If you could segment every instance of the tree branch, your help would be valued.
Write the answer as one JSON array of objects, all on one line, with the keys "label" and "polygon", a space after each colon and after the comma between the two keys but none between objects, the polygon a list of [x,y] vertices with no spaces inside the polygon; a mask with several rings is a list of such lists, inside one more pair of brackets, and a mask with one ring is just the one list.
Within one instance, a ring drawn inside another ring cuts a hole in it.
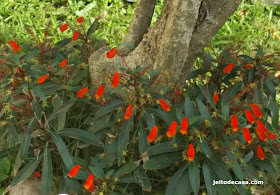
[{"label": "tree branch", "polygon": [[[123,41],[125,43],[132,45],[136,48],[143,38],[144,34],[146,34],[147,33],[150,26],[155,7],[157,0],[139,0],[137,4],[135,9],[135,13],[133,17],[132,22],[127,32]],[[120,45],[118,49],[118,52],[123,56],[127,56],[132,50],[131,48],[126,45]]]}]

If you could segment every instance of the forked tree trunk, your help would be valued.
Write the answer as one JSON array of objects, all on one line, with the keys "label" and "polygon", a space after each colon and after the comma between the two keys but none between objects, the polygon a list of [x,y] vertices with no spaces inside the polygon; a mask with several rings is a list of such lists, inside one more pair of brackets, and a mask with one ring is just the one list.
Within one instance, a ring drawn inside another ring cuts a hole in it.
[{"label": "forked tree trunk", "polygon": [[[182,86],[185,82],[185,75],[191,70],[199,52],[202,52],[212,38],[229,18],[240,4],[241,0],[165,0],[161,14],[153,28],[149,28],[156,1],[157,0],[138,0],[133,20],[125,37],[123,42],[127,45],[120,45],[117,49],[131,68],[139,66],[149,69],[155,69],[159,68],[170,73],[170,80],[177,86]],[[99,85],[109,75],[117,71],[120,66],[124,66],[121,58],[117,57],[111,59],[107,59],[106,54],[110,48],[106,47],[99,50],[92,54],[89,60],[89,67],[91,75],[91,81],[93,86]],[[133,45],[136,49],[132,50],[128,45]]]}]

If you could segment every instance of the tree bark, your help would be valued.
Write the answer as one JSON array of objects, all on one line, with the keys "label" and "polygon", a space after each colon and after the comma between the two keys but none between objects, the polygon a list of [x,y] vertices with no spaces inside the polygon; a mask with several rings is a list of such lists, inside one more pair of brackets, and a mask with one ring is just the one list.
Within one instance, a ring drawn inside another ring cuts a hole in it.
[{"label": "tree bark", "polygon": [[[119,54],[123,56],[128,65],[132,68],[138,66],[149,69],[155,69],[159,68],[170,73],[170,79],[174,85],[181,86],[185,83],[185,77],[189,70],[191,70],[199,52],[202,52],[212,38],[235,11],[241,0],[165,0],[163,9],[161,14],[153,28],[147,31],[148,24],[151,20],[152,13],[154,9],[155,0],[139,0],[131,27],[124,40],[131,44],[135,45],[136,49],[132,51],[124,45],[118,47]],[[125,66],[121,58],[117,57],[110,59],[106,59],[106,53],[110,48],[102,48],[90,56],[89,64],[91,75],[91,80],[93,85],[99,84],[107,75],[117,71],[120,66]],[[149,2],[152,7],[145,12],[144,5],[149,7]],[[145,13],[145,17],[140,15]],[[136,24],[142,24],[139,26]],[[142,26],[144,28],[138,28]]]}]

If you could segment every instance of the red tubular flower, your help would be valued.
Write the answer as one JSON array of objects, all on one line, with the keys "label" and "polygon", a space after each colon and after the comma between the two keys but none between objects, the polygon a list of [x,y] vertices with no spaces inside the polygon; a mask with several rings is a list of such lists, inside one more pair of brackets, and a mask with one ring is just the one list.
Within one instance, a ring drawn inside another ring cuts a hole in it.
[{"label": "red tubular flower", "polygon": [[255,119],[251,112],[249,110],[245,110],[245,115],[249,123],[254,124],[255,123]]},{"label": "red tubular flower", "polygon": [[261,141],[266,141],[267,138],[266,131],[265,131],[261,128],[259,127],[257,127],[255,128],[257,136]]},{"label": "red tubular flower", "polygon": [[49,75],[44,75],[40,77],[39,77],[37,81],[39,83],[37,84],[41,84],[44,83],[48,76]]},{"label": "red tubular flower", "polygon": [[64,68],[66,66],[67,60],[65,58],[60,64],[60,68]]},{"label": "red tubular flower", "polygon": [[269,138],[273,140],[276,138],[276,134],[271,134],[271,133],[267,131],[266,133]]},{"label": "red tubular flower", "polygon": [[151,130],[147,138],[147,139],[149,143],[153,142],[156,138],[158,133],[158,127],[156,126],[154,126]]},{"label": "red tubular flower", "polygon": [[249,131],[247,128],[244,128],[243,131],[243,135],[245,140],[249,145],[253,140]]},{"label": "red tubular flower", "polygon": [[9,40],[9,43],[12,48],[16,51],[20,51],[20,46],[15,42],[11,40]]},{"label": "red tubular flower", "polygon": [[88,90],[88,88],[84,88],[80,89],[77,93],[77,97],[79,98],[83,98],[87,92]]},{"label": "red tubular flower", "polygon": [[233,115],[231,119],[231,123],[232,129],[234,132],[238,131],[239,127],[238,129],[238,120],[236,115]]},{"label": "red tubular flower", "polygon": [[96,95],[95,93],[95,98],[98,99],[102,97],[104,92],[104,86],[102,85],[101,84],[97,90]]},{"label": "red tubular flower", "polygon": [[88,190],[89,192],[93,192],[94,189],[94,185],[91,185]]},{"label": "red tubular flower", "polygon": [[215,91],[213,97],[213,101],[216,106],[218,100],[219,100],[218,92]]},{"label": "red tubular flower", "polygon": [[260,160],[264,160],[265,158],[264,153],[261,147],[259,145],[257,148],[257,155]]},{"label": "red tubular flower", "polygon": [[41,175],[39,171],[35,171],[34,173],[34,177],[37,178],[41,178]]},{"label": "red tubular flower", "polygon": [[60,28],[60,31],[63,33],[66,29],[67,31],[67,28],[68,24],[66,23],[67,24],[63,24]]},{"label": "red tubular flower", "polygon": [[258,118],[262,118],[263,115],[259,108],[256,104],[252,104],[251,107],[254,115]]},{"label": "red tubular flower", "polygon": [[250,69],[254,67],[253,66],[252,64],[248,64],[245,62],[244,61],[244,66],[246,69]]},{"label": "red tubular flower", "polygon": [[159,101],[161,105],[162,109],[168,112],[170,111],[170,106],[167,104],[165,100],[161,99],[159,99]]},{"label": "red tubular flower", "polygon": [[88,190],[90,189],[93,184],[94,175],[92,174],[90,174],[86,181],[85,185],[84,183],[84,188]]},{"label": "red tubular flower", "polygon": [[130,104],[126,110],[126,111],[124,116],[125,120],[131,119],[130,118],[132,114],[133,105]]},{"label": "red tubular flower", "polygon": [[232,63],[228,65],[223,69],[223,73],[226,74],[232,71],[232,70],[235,65],[236,64]]},{"label": "red tubular flower", "polygon": [[77,31],[73,34],[72,39],[72,41],[76,41],[79,35],[79,31]]},{"label": "red tubular flower", "polygon": [[180,132],[182,135],[186,135],[188,131],[188,119],[189,118],[185,117],[182,119]]},{"label": "red tubular flower", "polygon": [[78,165],[74,166],[68,173],[68,176],[71,178],[75,177],[77,174],[80,168],[80,165]]},{"label": "red tubular flower", "polygon": [[108,52],[107,53],[107,58],[114,58],[116,54],[117,50],[118,49],[112,49]]},{"label": "red tubular flower", "polygon": [[169,127],[168,131],[166,133],[167,137],[170,138],[175,136],[177,128],[177,122],[175,121],[173,121]]},{"label": "red tubular flower", "polygon": [[78,23],[82,23],[83,21],[83,17],[79,17],[77,20]]},{"label": "red tubular flower", "polygon": [[111,85],[113,89],[117,87],[119,83],[119,79],[120,77],[119,73],[116,72],[113,77],[112,80],[112,81]]},{"label": "red tubular flower", "polygon": [[187,159],[190,161],[194,161],[194,157],[195,153],[193,144],[190,144],[188,148],[187,155]]}]

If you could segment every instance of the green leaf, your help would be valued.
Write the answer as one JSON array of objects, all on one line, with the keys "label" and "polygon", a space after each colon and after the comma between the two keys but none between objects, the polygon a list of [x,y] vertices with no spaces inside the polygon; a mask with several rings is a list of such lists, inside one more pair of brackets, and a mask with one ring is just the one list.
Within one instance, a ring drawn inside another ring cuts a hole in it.
[{"label": "green leaf", "polygon": [[87,32],[87,37],[90,38],[95,31],[98,25],[98,21],[96,18],[90,27]]},{"label": "green leaf", "polygon": [[52,114],[50,114],[48,118],[48,122],[50,122],[51,121],[62,113],[66,113],[74,104],[76,100],[77,99],[70,99],[57,109],[52,112]]},{"label": "green leaf", "polygon": [[40,98],[40,100],[44,101],[48,100],[47,99],[45,95],[40,88],[40,86],[36,86],[31,89],[31,90],[36,96]]},{"label": "green leaf", "polygon": [[41,105],[37,102],[34,101],[34,99],[31,103],[33,111],[34,111],[35,115],[35,116],[38,121],[41,120],[42,116],[41,113],[42,109]]},{"label": "green leaf", "polygon": [[72,42],[72,38],[66,38],[62,40],[57,43],[56,42],[56,47],[60,48],[59,49],[63,48],[68,44]]},{"label": "green leaf", "polygon": [[169,114],[165,111],[161,109],[148,108],[147,110],[153,111],[155,113],[163,120],[168,124],[166,125],[170,125],[172,122],[173,121],[171,115]]},{"label": "green leaf", "polygon": [[159,154],[172,152],[180,150],[177,148],[173,147],[173,142],[171,141],[167,141],[169,142],[165,142],[154,145],[149,147],[147,151],[147,152],[149,156],[157,155]]},{"label": "green leaf", "polygon": [[1,172],[0,173],[0,182],[1,182],[7,179],[9,176]]},{"label": "green leaf", "polygon": [[59,132],[58,131],[58,135],[63,136],[74,138],[87,143],[98,146],[101,146],[102,144],[98,138],[93,134],[84,130],[79,129],[75,128],[66,128]]},{"label": "green leaf", "polygon": [[123,174],[128,174],[136,169],[139,165],[140,164],[140,160],[138,161],[134,161],[124,165],[117,170],[112,176],[112,178],[119,177]]},{"label": "green leaf", "polygon": [[59,154],[60,154],[63,161],[69,172],[73,167],[75,165],[73,164],[73,160],[69,152],[67,147],[60,136],[55,133],[54,131],[50,130],[47,131],[50,133],[50,134],[53,140],[57,147]]},{"label": "green leaf", "polygon": [[146,111],[145,113],[145,117],[149,130],[150,130],[155,126],[156,126],[155,120],[154,116],[150,113]]},{"label": "green leaf", "polygon": [[201,115],[201,116],[205,116],[208,120],[211,120],[211,116],[206,107],[203,103],[202,101],[197,98],[197,100],[196,98],[198,108]]},{"label": "green leaf", "polygon": [[262,47],[259,46],[257,52],[255,56],[255,60],[256,59],[260,56],[264,56],[265,53]]},{"label": "green leaf", "polygon": [[33,126],[35,122],[35,117],[34,117],[29,121],[26,132],[24,134],[20,148],[20,156],[21,160],[23,160],[27,157],[27,153],[29,149],[31,140],[31,135],[33,128]]},{"label": "green leaf", "polygon": [[267,171],[271,177],[273,182],[276,184],[277,182],[278,173],[277,169],[278,169],[275,165],[275,168],[272,163],[271,161],[270,163],[270,161],[266,159],[262,161],[258,160],[255,162],[258,167],[262,169]]},{"label": "green leaf", "polygon": [[28,62],[38,55],[40,52],[38,49],[34,49],[36,50],[30,51],[28,52],[24,58],[23,57],[24,62]]},{"label": "green leaf", "polygon": [[186,77],[186,80],[189,80],[195,78],[199,75],[202,75],[208,72],[209,70],[209,68],[203,68],[195,70],[189,72]]},{"label": "green leaf", "polygon": [[181,195],[181,193],[175,193],[176,190],[180,188],[186,189],[185,188],[185,186],[180,186],[178,185],[179,183],[182,179],[186,171],[187,167],[187,165],[186,165],[182,167],[178,170],[176,172],[172,177],[172,178],[168,184],[166,190],[165,195],[171,195],[175,194],[177,195]]},{"label": "green leaf", "polygon": [[200,185],[200,170],[197,163],[193,162],[192,161],[189,165],[188,169],[190,181],[191,186],[195,195],[197,195],[199,191]]},{"label": "green leaf", "polygon": [[115,138],[113,142],[110,144],[109,145],[106,151],[105,152],[106,154],[104,158],[104,163],[105,163],[110,166],[113,164],[116,159],[117,155],[118,143],[118,138]]},{"label": "green leaf", "polygon": [[204,139],[202,143],[198,142],[197,143],[201,149],[202,151],[210,161],[213,161],[214,159],[214,155],[211,149],[205,139]]},{"label": "green leaf", "polygon": [[10,83],[11,75],[12,77],[13,73],[8,74],[6,77],[5,76],[1,83],[1,89],[2,89],[7,85]]},{"label": "green leaf", "polygon": [[223,106],[222,104],[222,115],[224,118],[226,122],[229,118],[229,105],[228,104],[224,104]]},{"label": "green leaf", "polygon": [[219,158],[222,158],[218,156],[213,163],[211,161],[211,167],[214,172],[218,177],[219,178],[223,180],[232,180],[232,178],[230,174],[226,168],[225,163]]},{"label": "green leaf", "polygon": [[243,162],[244,163],[246,163],[250,161],[254,154],[254,153],[255,152],[251,151],[244,157]]},{"label": "green leaf", "polygon": [[141,166],[139,167],[135,170],[136,177],[138,180],[138,182],[142,188],[142,190],[147,192],[151,192],[152,188],[152,184],[148,174],[146,173],[144,169]]},{"label": "green leaf", "polygon": [[212,195],[216,194],[216,193],[213,187],[213,179],[211,175],[210,169],[211,169],[208,164],[207,161],[204,161],[202,168],[204,180],[206,186],[207,192],[207,194]]},{"label": "green leaf", "polygon": [[229,88],[227,93],[226,94],[224,98],[220,98],[222,99],[222,105],[225,105],[229,103],[237,94],[242,88],[243,85],[241,83],[237,83],[235,84],[231,87]]},{"label": "green leaf", "polygon": [[6,156],[4,159],[3,157],[0,161],[0,173],[7,174],[9,173],[10,169],[10,162],[8,158]]},{"label": "green leaf", "polygon": [[50,151],[48,147],[46,149],[45,147],[44,156],[43,165],[42,176],[41,193],[43,195],[47,195],[51,192],[52,188],[53,178],[53,169],[51,157]]},{"label": "green leaf", "polygon": [[170,166],[174,163],[178,161],[182,160],[182,156],[181,152],[175,152],[177,153],[172,152],[174,153],[169,153],[156,156],[151,158],[145,162],[143,168],[147,170],[156,170],[166,168]]},{"label": "green leaf", "polygon": [[139,122],[138,133],[138,137],[139,149],[139,153],[141,154],[145,152],[149,146],[147,139],[147,135],[146,131],[143,127],[141,121]]},{"label": "green leaf", "polygon": [[133,118],[132,116],[128,121],[126,121],[121,129],[121,132],[119,138],[117,153],[118,160],[118,164],[120,165],[122,160],[124,159],[124,157],[123,152],[127,150],[127,146],[129,141],[129,135],[133,128],[134,123]]},{"label": "green leaf", "polygon": [[102,107],[96,112],[95,119],[96,120],[102,117],[118,108],[124,105],[125,103],[125,101],[123,100],[117,100],[115,101],[109,102],[109,103]]},{"label": "green leaf", "polygon": [[102,179],[104,178],[104,172],[102,168],[102,167],[99,166],[99,164],[95,165],[97,166],[89,166],[90,171],[95,175],[93,176],[97,176],[95,177]]},{"label": "green leaf", "polygon": [[271,97],[270,97],[268,105],[268,107],[267,107],[270,111],[272,121],[272,125],[274,129],[278,129],[279,117],[279,108],[278,104],[275,99],[274,99]]},{"label": "green leaf", "polygon": [[37,158],[37,157],[35,158],[31,161],[24,167],[19,171],[11,182],[10,184],[11,186],[15,186],[17,184],[21,181],[26,179],[29,178],[36,169],[40,163],[43,158],[43,154],[41,155]]},{"label": "green leaf", "polygon": [[265,81],[266,88],[268,89],[269,93],[274,100],[276,96],[276,90],[274,84],[272,80],[268,78],[266,78]]},{"label": "green leaf", "polygon": [[[63,112],[59,114],[55,120],[54,118],[54,126],[57,131],[59,131],[63,129],[65,125],[66,117],[66,112]],[[63,105],[63,102],[61,98],[57,95],[56,94],[52,100],[52,102],[54,109],[53,111],[55,112],[56,111]]]},{"label": "green leaf", "polygon": [[208,86],[208,91],[207,93],[207,89],[206,87],[202,85],[198,85],[198,86],[200,89],[202,93],[206,99],[207,101],[208,99],[207,103],[211,105],[210,106],[214,109],[216,109],[216,107],[213,101],[213,98],[211,96],[210,91]]},{"label": "green leaf", "polygon": [[57,84],[51,83],[44,83],[40,85],[40,87],[41,91],[46,95],[44,96],[48,96],[52,95],[57,91],[62,89],[64,87],[62,86]]}]

